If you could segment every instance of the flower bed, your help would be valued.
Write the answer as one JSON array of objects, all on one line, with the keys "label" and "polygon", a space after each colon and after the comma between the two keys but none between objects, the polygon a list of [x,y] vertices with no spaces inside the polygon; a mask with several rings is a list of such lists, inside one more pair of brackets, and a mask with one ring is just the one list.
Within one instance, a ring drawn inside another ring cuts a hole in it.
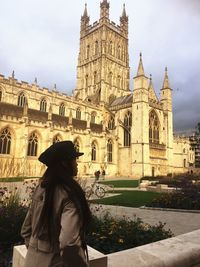
[{"label": "flower bed", "polygon": [[147,205],[150,207],[169,208],[177,209],[196,210],[200,210],[200,202],[199,198],[191,197],[187,196],[180,192],[176,192],[174,193],[164,194],[160,196],[161,197],[155,199],[150,203]]},{"label": "flower bed", "polygon": [[93,222],[91,226],[90,230],[87,235],[87,241],[88,245],[105,254],[107,254],[127,249],[154,242],[160,240],[168,238],[173,236],[172,231],[164,229],[165,223],[158,222],[158,224],[153,226],[143,222],[141,219],[136,217],[132,220],[128,218],[124,218],[120,220],[116,220],[107,214],[102,218],[100,219],[96,217],[93,217]]},{"label": "flower bed", "polygon": [[188,174],[182,174],[176,175],[172,177],[168,176],[163,176],[149,177],[145,177],[141,179],[143,180],[156,181],[156,184],[165,184],[169,186],[169,187],[173,187],[178,188],[182,187],[184,184],[189,182],[189,183],[197,181],[200,181],[200,176],[198,175],[190,174],[186,173]]},{"label": "flower bed", "polygon": [[163,194],[159,197],[155,199],[150,203],[147,205],[152,207],[169,208],[180,209],[199,210],[200,208],[200,184],[198,180],[187,179],[189,178],[187,177],[182,177],[182,178],[178,180],[178,188],[175,192],[167,194]]}]

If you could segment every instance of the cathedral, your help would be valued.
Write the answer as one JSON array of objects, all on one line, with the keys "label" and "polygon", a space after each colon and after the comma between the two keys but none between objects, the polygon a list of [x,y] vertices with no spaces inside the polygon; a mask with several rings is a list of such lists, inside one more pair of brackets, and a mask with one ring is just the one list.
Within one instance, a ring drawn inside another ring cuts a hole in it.
[{"label": "cathedral", "polygon": [[194,161],[194,153],[191,149],[189,140],[173,136],[172,88],[170,86],[167,70],[163,73],[163,85],[160,91],[160,98],[158,98],[153,86],[152,77],[146,76],[141,53],[138,59],[138,71],[130,84],[130,73],[128,43],[128,18],[124,4],[119,25],[109,20],[109,11],[110,5],[107,0],[101,0],[100,5],[100,17],[98,21],[91,24],[86,5],[81,19],[80,32],[80,45],[78,57],[77,76],[77,84],[72,96],[59,92],[56,87],[52,90],[40,87],[37,83],[37,79],[31,84],[24,81],[18,81],[13,71],[11,77],[6,78],[0,74],[0,177],[17,176],[40,176],[46,168],[37,159],[41,152],[53,143],[65,140],[73,141],[77,150],[83,151],[84,155],[78,159],[80,176],[93,176],[96,170],[105,171],[106,177],[117,176],[138,178],[148,176],[166,175],[186,172]]}]

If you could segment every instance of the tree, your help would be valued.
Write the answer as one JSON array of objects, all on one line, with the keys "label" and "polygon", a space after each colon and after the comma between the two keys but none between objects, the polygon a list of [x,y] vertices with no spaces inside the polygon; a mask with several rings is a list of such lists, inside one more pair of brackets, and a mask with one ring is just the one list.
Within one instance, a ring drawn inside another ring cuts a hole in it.
[{"label": "tree", "polygon": [[200,123],[199,121],[196,127],[197,131],[197,135],[198,133],[200,136]]}]

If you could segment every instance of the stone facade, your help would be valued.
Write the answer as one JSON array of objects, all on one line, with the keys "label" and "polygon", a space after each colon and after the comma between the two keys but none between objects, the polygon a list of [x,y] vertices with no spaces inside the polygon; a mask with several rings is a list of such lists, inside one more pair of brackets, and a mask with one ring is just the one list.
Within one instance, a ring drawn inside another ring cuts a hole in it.
[{"label": "stone facade", "polygon": [[[78,149],[86,153],[79,160],[79,175],[93,175],[96,170],[105,170],[106,175],[112,176],[116,175],[138,177],[153,175],[165,175],[170,173],[187,171],[187,167],[193,162],[189,145],[185,140],[177,142],[173,137],[172,91],[169,82],[167,68],[165,72],[163,85],[160,91],[161,97],[157,98],[153,85],[152,78],[145,75],[141,54],[137,73],[133,80],[133,92],[129,87],[129,76],[128,31],[128,19],[124,5],[119,26],[109,20],[109,2],[103,0],[100,5],[100,19],[92,25],[89,24],[89,18],[86,5],[81,21],[80,44],[77,71],[77,85],[72,96],[58,92],[56,87],[52,90],[38,87],[37,80],[32,84],[17,81],[13,72],[12,77],[6,78],[0,74],[0,176],[14,176],[18,175],[35,176],[41,175],[45,167],[36,160],[41,152],[54,142],[68,139],[73,141]],[[187,143],[187,149],[183,151],[183,142]]]}]

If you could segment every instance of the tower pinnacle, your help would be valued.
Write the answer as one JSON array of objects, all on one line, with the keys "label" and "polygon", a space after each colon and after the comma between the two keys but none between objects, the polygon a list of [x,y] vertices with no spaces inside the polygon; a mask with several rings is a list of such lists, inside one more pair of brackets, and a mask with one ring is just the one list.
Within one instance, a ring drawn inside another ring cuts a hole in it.
[{"label": "tower pinnacle", "polygon": [[168,71],[166,66],[165,68],[165,74],[163,84],[163,88],[162,86],[163,90],[165,88],[170,88],[170,86],[168,76]]},{"label": "tower pinnacle", "polygon": [[87,7],[87,3],[85,3],[85,7],[83,15],[83,17],[88,17]]},{"label": "tower pinnacle", "polygon": [[152,74],[150,74],[150,77],[149,80],[150,78],[149,87],[153,86],[152,85]]},{"label": "tower pinnacle", "polygon": [[137,76],[140,76],[145,75],[144,72],[143,64],[142,59],[142,53],[140,53],[140,59],[137,73]]},{"label": "tower pinnacle", "polygon": [[124,2],[123,6],[123,10],[122,15],[123,18],[127,17],[126,13],[125,4]]},{"label": "tower pinnacle", "polygon": [[109,18],[109,10],[110,4],[106,1],[108,0],[103,0],[100,4],[100,10],[101,8],[100,14],[100,18]]},{"label": "tower pinnacle", "polygon": [[81,17],[81,29],[82,33],[86,30],[89,25],[89,21],[90,19],[88,15],[87,9],[87,5],[85,2],[85,7],[83,15]]}]

